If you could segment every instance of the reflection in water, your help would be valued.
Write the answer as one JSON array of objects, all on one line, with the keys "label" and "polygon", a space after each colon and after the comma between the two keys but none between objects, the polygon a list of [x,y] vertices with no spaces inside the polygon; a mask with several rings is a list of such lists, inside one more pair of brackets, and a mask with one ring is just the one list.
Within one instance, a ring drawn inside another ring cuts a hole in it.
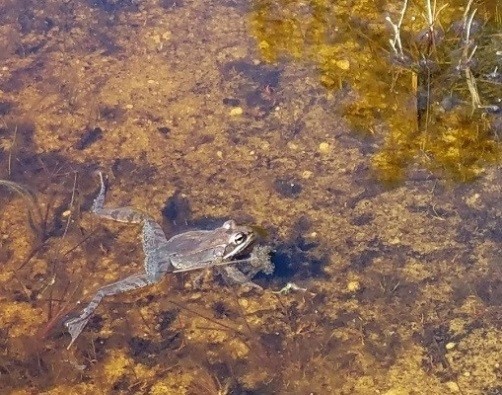
[{"label": "reflection in water", "polygon": [[[500,128],[500,108],[496,92],[501,82],[501,75],[497,68],[496,26],[493,22],[489,2],[477,10],[459,2],[434,9],[420,4],[408,5],[398,32],[401,46],[399,51],[388,44],[396,46],[392,28],[396,26],[403,10],[376,2],[367,2],[348,8],[337,2],[314,0],[308,2],[272,0],[256,0],[252,18],[252,28],[262,56],[267,62],[275,62],[282,56],[314,63],[319,71],[320,82],[329,90],[343,93],[344,113],[355,131],[371,134],[379,142],[379,149],[372,159],[373,167],[380,179],[391,182],[403,179],[408,168],[415,163],[458,181],[472,180],[481,173],[486,165],[498,163],[501,159]],[[385,15],[397,15],[388,18],[385,26]]]}]

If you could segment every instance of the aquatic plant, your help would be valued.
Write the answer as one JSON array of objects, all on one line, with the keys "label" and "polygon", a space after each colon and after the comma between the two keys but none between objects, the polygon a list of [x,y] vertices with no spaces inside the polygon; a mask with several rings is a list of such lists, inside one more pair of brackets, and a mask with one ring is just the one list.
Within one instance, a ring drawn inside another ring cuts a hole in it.
[{"label": "aquatic plant", "polygon": [[201,394],[214,395],[226,395],[231,394],[230,389],[231,385],[229,380],[223,383],[215,375],[210,373],[207,369],[199,369],[196,374],[194,378],[189,385],[187,391],[187,395],[197,395]]},{"label": "aquatic plant", "polygon": [[1,186],[13,192],[23,198],[27,203],[27,210],[28,208],[30,226],[34,229],[38,229],[42,218],[39,205],[35,194],[27,187],[19,183],[3,179],[0,179],[0,186]]},{"label": "aquatic plant", "polygon": [[[393,128],[387,137],[382,150],[373,157],[373,164],[387,180],[402,179],[402,170],[407,168],[413,158],[417,158],[431,170],[449,175],[459,181],[471,180],[481,174],[486,165],[497,163],[502,159],[502,148],[496,132],[496,113],[500,110],[494,88],[497,83],[486,78],[490,70],[498,71],[495,62],[495,50],[491,42],[492,34],[488,26],[483,33],[481,22],[475,19],[478,9],[472,9],[473,0],[469,0],[460,20],[455,20],[455,13],[445,4],[438,8],[436,1],[426,0],[424,19],[426,27],[420,29],[413,27],[406,33],[413,41],[404,49],[401,38],[402,24],[409,3],[405,0],[397,21],[393,22],[390,17],[385,18],[393,30],[393,37],[389,40],[393,58],[398,67],[407,69],[411,76],[413,91],[416,97],[417,129]],[[443,11],[449,13],[450,27],[445,31],[441,26],[440,15]],[[470,101],[471,113],[465,111],[466,104]],[[396,153],[398,158],[407,158],[400,163],[395,161]]]},{"label": "aquatic plant", "polygon": [[499,136],[500,122],[498,96],[501,74],[497,67],[497,51],[501,50],[497,41],[501,18],[486,2],[475,5],[473,0],[455,4],[430,0],[415,2],[404,0],[401,4],[366,2],[351,8],[351,14],[333,2],[317,0],[308,3],[261,0],[255,4],[252,16],[252,26],[262,58],[268,62],[278,62],[286,56],[298,62],[312,63],[318,68],[320,81],[329,91],[340,92],[335,108],[343,106],[343,117],[356,132],[364,134],[374,140],[378,148],[372,155],[371,160],[375,175],[383,181],[391,183],[404,179],[414,163],[442,177],[460,181],[469,181],[482,174],[485,168],[502,161],[502,147]]}]

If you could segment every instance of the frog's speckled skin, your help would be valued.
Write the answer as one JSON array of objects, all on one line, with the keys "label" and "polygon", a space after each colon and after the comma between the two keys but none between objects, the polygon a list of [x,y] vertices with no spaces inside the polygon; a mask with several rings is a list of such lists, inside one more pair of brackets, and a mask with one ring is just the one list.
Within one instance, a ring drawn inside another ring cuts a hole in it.
[{"label": "frog's speckled skin", "polygon": [[126,278],[100,288],[89,303],[82,311],[80,315],[65,322],[72,339],[68,347],[69,348],[77,338],[104,297],[144,287],[159,281],[164,274],[188,271],[216,266],[220,266],[221,273],[230,281],[242,284],[248,284],[259,288],[259,286],[251,282],[252,277],[261,270],[268,274],[274,269],[268,257],[270,250],[266,247],[257,247],[253,250],[249,259],[245,259],[249,267],[245,274],[236,267],[224,266],[236,262],[244,262],[233,259],[253,244],[256,239],[255,233],[252,228],[245,226],[239,226],[232,220],[227,221],[219,228],[212,230],[198,230],[186,232],[175,236],[168,240],[160,226],[152,219],[145,214],[129,207],[109,208],[104,207],[106,187],[100,171],[100,191],[93,204],[92,211],[99,216],[121,222],[132,223],[143,223],[142,242],[145,256],[144,265],[145,272],[132,275]]}]

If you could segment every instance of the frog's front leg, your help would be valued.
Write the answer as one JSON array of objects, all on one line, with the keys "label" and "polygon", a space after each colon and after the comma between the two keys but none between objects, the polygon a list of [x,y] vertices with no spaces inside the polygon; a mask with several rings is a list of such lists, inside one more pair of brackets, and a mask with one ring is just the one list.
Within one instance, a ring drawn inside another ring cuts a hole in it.
[{"label": "frog's front leg", "polygon": [[260,290],[264,290],[261,286],[255,283],[247,276],[237,268],[232,266],[225,266],[220,268],[220,270],[223,274],[224,278],[232,283],[238,284],[242,286],[248,286]]},{"label": "frog's front leg", "polygon": [[[242,260],[247,264],[242,267],[238,267],[238,265],[227,266],[219,268],[220,272],[227,281],[238,284],[255,288],[262,291],[262,287],[252,281],[252,279],[257,273],[262,272],[265,274],[270,274],[274,271],[274,266],[271,260],[271,248],[267,246],[255,246],[251,252],[249,258]],[[241,269],[246,271],[241,271]]]}]

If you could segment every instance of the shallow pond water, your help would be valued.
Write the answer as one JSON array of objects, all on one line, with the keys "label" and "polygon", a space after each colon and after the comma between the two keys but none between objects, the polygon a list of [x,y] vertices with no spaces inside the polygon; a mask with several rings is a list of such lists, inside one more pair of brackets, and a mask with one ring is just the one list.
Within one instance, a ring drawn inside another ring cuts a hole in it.
[{"label": "shallow pond water", "polygon": [[[0,346],[0,393],[19,394],[101,393],[176,394],[499,394],[502,390],[502,171],[500,8],[495,1],[442,3],[357,1],[291,1],[87,0],[82,2],[15,0],[0,3]],[[264,244],[272,246],[275,273],[254,278],[264,291],[229,285],[209,272],[200,287],[193,286],[196,273],[169,275],[158,285],[105,299],[71,349],[61,319],[90,299],[99,287],[142,270],[143,260],[139,226],[112,223],[89,212],[99,188],[98,168],[108,175],[107,206],[132,206],[153,216],[169,236],[193,228],[213,229],[228,219],[260,228]],[[300,289],[278,293],[290,282]]]}]

